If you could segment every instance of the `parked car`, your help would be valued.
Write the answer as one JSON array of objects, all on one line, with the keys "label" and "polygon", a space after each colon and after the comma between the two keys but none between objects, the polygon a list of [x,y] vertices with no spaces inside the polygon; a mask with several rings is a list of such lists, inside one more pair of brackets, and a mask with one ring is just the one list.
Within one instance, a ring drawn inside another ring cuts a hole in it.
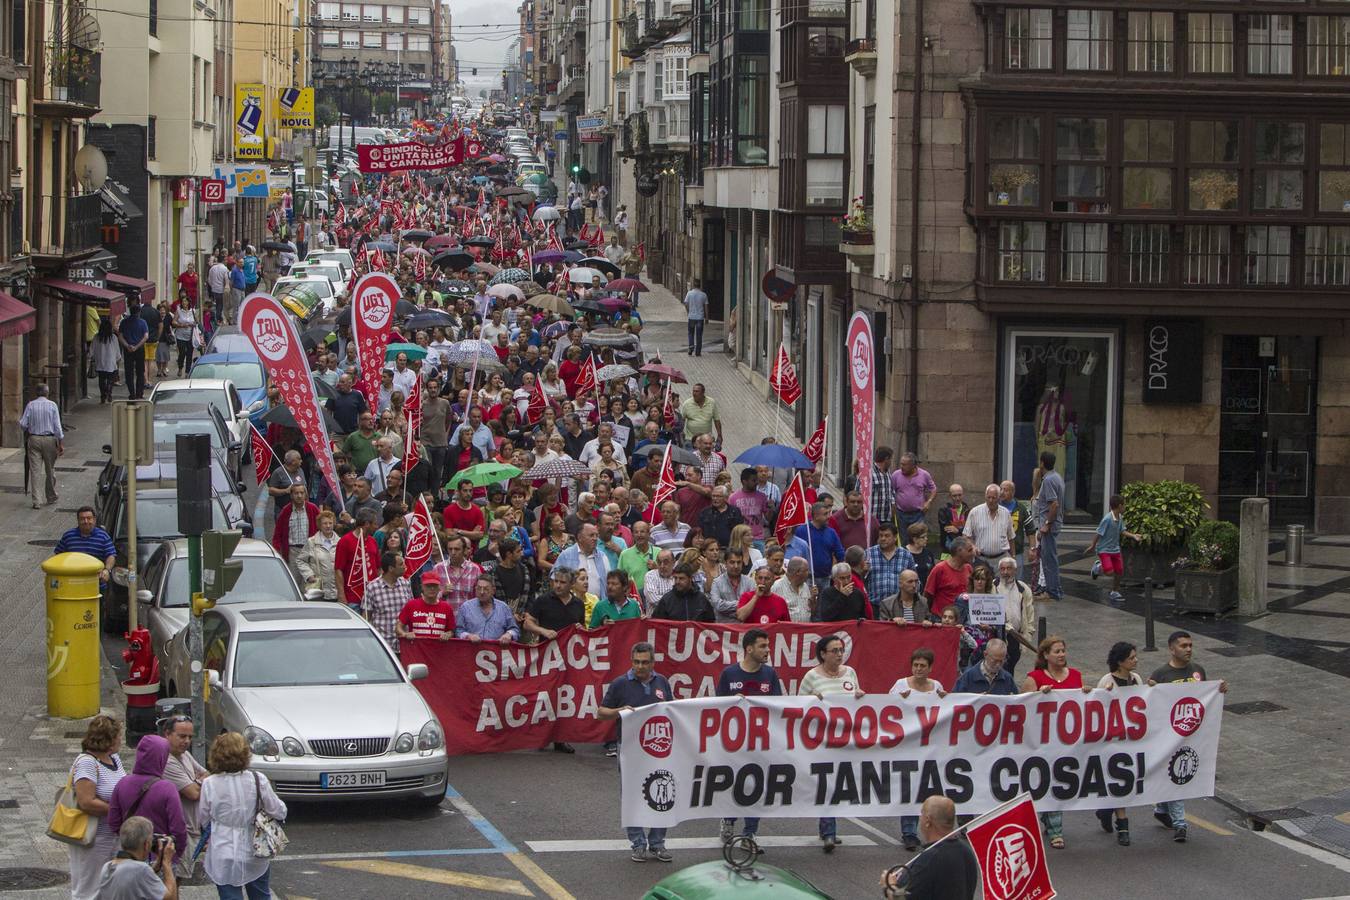
[{"label": "parked car", "polygon": [[337,304],[332,283],[327,278],[317,275],[312,277],[285,277],[277,279],[272,292],[275,299],[293,315],[300,319],[305,319],[319,308],[325,309]]},{"label": "parked car", "polygon": [[[443,727],[412,682],[427,677],[427,666],[415,663],[405,670],[387,643],[363,618],[342,604],[249,602],[215,607],[203,616],[204,661],[210,690],[206,705],[207,742],[226,730],[242,733],[253,751],[252,767],[268,776],[279,795],[288,800],[331,800],[404,796],[433,806],[444,798],[448,773]],[[161,663],[164,675],[181,688],[189,665],[185,629],[169,643]]]},{"label": "parked car", "polygon": [[209,405],[219,412],[234,441],[247,444],[248,432],[248,420],[252,415],[264,412],[266,408],[266,398],[255,400],[246,407],[232,380],[191,375],[184,379],[170,379],[156,382],[147,398],[157,406]]},{"label": "parked car", "polygon": [[[100,619],[103,632],[120,635],[127,628],[129,576],[127,549],[128,540],[127,505],[123,484],[117,484],[107,494],[98,508],[97,521],[112,536],[116,551],[116,558],[108,589],[101,598]],[[151,487],[141,490],[139,482],[136,500],[136,551],[139,570],[156,546],[166,539],[182,537],[178,524],[177,488]],[[225,529],[230,527],[223,505],[218,499],[212,499],[212,528]]]},{"label": "parked car", "polygon": [[239,329],[237,325],[227,324],[218,324],[216,329],[206,347],[203,355],[209,355],[219,353],[256,353],[250,340]]},{"label": "parked car", "polygon": [[[168,692],[166,696],[180,696],[178,689],[190,692],[190,682],[179,674],[167,680],[168,643],[187,625],[190,609],[188,543],[186,538],[162,541],[143,564],[137,596],[138,619],[150,631],[152,649],[161,662],[161,680]],[[267,541],[242,539],[231,556],[242,561],[242,572],[233,589],[216,603],[223,604],[254,602],[277,603],[301,603],[303,598],[285,562]]]},{"label": "parked car", "polygon": [[247,351],[233,351],[225,353],[212,353],[199,357],[194,363],[189,373],[190,378],[212,378],[227,379],[232,382],[245,409],[256,410],[249,415],[253,423],[261,430],[263,425],[261,418],[267,407],[266,391],[267,375],[259,357],[250,345]]},{"label": "parked car", "polygon": [[306,257],[305,262],[337,262],[341,264],[346,272],[350,273],[355,266],[354,258],[350,250],[341,248],[331,248],[327,248],[310,250]]},{"label": "parked car", "polygon": [[251,442],[240,439],[221,413],[214,407],[206,403],[187,405],[160,403],[153,408],[153,440],[155,445],[175,446],[177,434],[205,433],[209,436],[212,449],[220,454],[226,465],[226,470],[235,481],[243,480],[243,469],[245,456],[251,448]]},{"label": "parked car", "polygon": [[351,270],[342,265],[341,261],[307,261],[294,265],[286,277],[301,278],[322,277],[327,279],[331,284],[334,297],[340,298],[346,295],[347,285]]},{"label": "parked car", "polygon": [[[250,509],[243,496],[246,489],[244,481],[231,479],[221,458],[213,453],[211,457],[211,486],[213,494],[223,505],[229,527],[252,530]],[[155,459],[149,464],[136,467],[138,489],[161,488],[177,488],[176,446],[160,445],[154,448]],[[124,491],[126,487],[126,468],[110,458],[98,477],[95,503],[96,508],[115,486]],[[104,445],[104,452],[111,455],[111,445]]]}]

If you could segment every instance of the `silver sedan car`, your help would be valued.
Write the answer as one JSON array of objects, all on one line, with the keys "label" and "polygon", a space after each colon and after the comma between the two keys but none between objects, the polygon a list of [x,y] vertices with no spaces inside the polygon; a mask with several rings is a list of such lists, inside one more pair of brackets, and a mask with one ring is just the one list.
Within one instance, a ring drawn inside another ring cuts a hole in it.
[{"label": "silver sedan car", "polygon": [[[449,770],[442,726],[412,682],[427,676],[427,666],[415,663],[405,670],[385,640],[362,618],[340,603],[246,603],[210,609],[203,617],[204,665],[207,671],[206,733],[210,739],[227,730],[244,734],[253,752],[253,767],[267,775],[282,798],[309,800],[403,797],[434,805],[444,798]],[[171,643],[169,665],[178,673],[188,670],[186,630]]]}]

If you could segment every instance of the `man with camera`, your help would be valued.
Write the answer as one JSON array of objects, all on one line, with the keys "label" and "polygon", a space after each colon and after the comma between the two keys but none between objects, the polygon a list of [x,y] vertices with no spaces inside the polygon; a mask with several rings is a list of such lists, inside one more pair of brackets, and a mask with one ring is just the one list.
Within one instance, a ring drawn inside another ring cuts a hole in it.
[{"label": "man with camera", "polygon": [[[176,850],[172,837],[154,834],[152,824],[146,817],[133,816],[123,822],[119,832],[120,850],[113,859],[104,865],[100,878],[98,897],[102,900],[177,900],[179,894],[177,881],[173,871],[173,863]],[[153,848],[155,858],[153,864],[148,862]]]}]

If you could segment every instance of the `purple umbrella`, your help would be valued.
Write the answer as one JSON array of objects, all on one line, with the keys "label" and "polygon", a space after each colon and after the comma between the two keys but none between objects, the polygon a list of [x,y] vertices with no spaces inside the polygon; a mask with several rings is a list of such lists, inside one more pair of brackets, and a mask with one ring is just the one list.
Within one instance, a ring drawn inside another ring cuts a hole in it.
[{"label": "purple umbrella", "polygon": [[544,263],[555,263],[563,260],[566,257],[564,251],[552,250],[544,250],[533,253],[532,257],[535,262]]}]

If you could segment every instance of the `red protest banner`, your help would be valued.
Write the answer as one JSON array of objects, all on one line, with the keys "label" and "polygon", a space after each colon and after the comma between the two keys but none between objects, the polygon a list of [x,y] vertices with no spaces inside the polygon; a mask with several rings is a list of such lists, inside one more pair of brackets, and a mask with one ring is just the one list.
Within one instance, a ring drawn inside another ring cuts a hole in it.
[{"label": "red protest banner", "polygon": [[825,450],[827,422],[828,416],[820,422],[820,423],[807,442],[803,449],[804,456],[818,464],[823,458]]},{"label": "red protest banner", "polygon": [[400,291],[391,277],[378,272],[370,272],[357,281],[352,300],[352,335],[358,346],[359,380],[358,388],[364,395],[371,410],[375,410],[378,405],[381,371],[385,366],[385,354],[395,306],[400,296]]},{"label": "red protest banner", "polygon": [[361,173],[384,173],[414,170],[432,170],[448,168],[459,165],[462,160],[462,140],[457,139],[445,143],[425,144],[418,142],[407,142],[377,145],[357,145],[358,165]]},{"label": "red protest banner", "polygon": [[[713,695],[722,669],[740,658],[740,635],[751,626],[637,619],[621,621],[590,631],[572,627],[552,641],[531,645],[460,641],[401,641],[403,663],[428,663],[431,677],[416,683],[445,728],[448,754],[455,755],[536,748],[554,741],[598,743],[609,739],[614,725],[597,719],[595,713],[609,683],[627,672],[630,647],[642,640],[654,644],[657,671],[669,679],[677,699]],[[780,676],[786,693],[795,693],[801,677],[818,663],[813,650],[820,635],[839,634],[846,640],[846,662],[856,670],[863,690],[882,694],[909,671],[910,654],[919,647],[929,647],[937,657],[932,676],[946,685],[955,684],[960,634],[956,628],[899,626],[881,622],[841,623],[780,623],[769,627],[772,665]]]},{"label": "red protest banner", "polygon": [[433,543],[436,538],[432,525],[431,514],[424,497],[419,496],[412,510],[406,517],[408,538],[405,554],[405,577],[411,578],[431,558]]},{"label": "red protest banner", "polygon": [[857,490],[862,494],[863,508],[869,534],[871,526],[871,508],[870,504],[872,459],[874,446],[875,357],[871,321],[866,314],[857,311],[850,321],[846,343],[852,403],[854,444],[856,449],[857,470],[860,474]]},{"label": "red protest banner", "polygon": [[270,294],[254,293],[245,299],[239,310],[240,329],[248,338],[261,359],[271,381],[277,386],[283,401],[290,410],[303,436],[335,495],[343,497],[331,449],[331,443],[308,362],[300,340],[287,313]]},{"label": "red protest banner", "polygon": [[966,835],[974,851],[981,870],[981,879],[987,900],[1052,900],[1056,895],[1050,879],[1041,829],[1031,795],[1024,794],[1015,800],[987,814],[966,828]]},{"label": "red protest banner", "polygon": [[251,449],[255,468],[255,476],[257,484],[261,485],[265,483],[269,473],[274,456],[272,449],[254,425],[250,422],[249,428],[250,432]]},{"label": "red protest banner", "polygon": [[794,477],[782,499],[777,522],[777,535],[781,544],[785,544],[796,527],[807,524],[810,518],[809,510],[800,471]]},{"label": "red protest banner", "polygon": [[794,365],[791,361],[785,344],[781,342],[770,376],[770,387],[784,404],[790,407],[799,399],[802,393]]}]

